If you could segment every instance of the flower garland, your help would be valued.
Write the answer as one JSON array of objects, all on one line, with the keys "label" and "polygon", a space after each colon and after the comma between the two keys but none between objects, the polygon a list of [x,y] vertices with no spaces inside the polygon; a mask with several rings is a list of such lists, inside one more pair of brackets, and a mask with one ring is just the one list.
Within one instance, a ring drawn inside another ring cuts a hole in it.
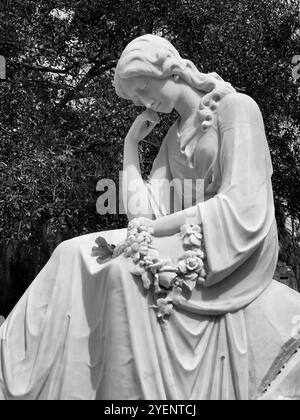
[{"label": "flower garland", "polygon": [[204,286],[206,277],[205,258],[202,230],[200,225],[190,224],[186,224],[181,227],[180,234],[182,238],[185,251],[183,255],[179,258],[178,264],[174,265],[170,259],[161,259],[158,252],[152,245],[152,241],[153,229],[148,219],[141,217],[132,220],[128,225],[126,241],[116,246],[107,244],[104,238],[99,237],[95,240],[98,246],[93,248],[93,252],[99,263],[105,262],[110,258],[114,258],[123,253],[125,258],[128,258],[129,264],[129,271],[133,274],[140,277],[144,288],[148,291],[152,286],[155,295],[157,296],[156,303],[150,307],[156,310],[158,319],[165,321],[165,317],[171,314],[173,307],[184,300],[182,293],[184,287],[191,293],[196,286]]}]

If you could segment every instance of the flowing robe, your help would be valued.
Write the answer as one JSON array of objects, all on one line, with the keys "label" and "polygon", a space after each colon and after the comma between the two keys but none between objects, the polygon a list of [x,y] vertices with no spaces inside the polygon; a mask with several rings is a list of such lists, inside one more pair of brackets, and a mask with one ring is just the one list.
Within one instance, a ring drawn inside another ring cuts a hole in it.
[{"label": "flowing robe", "polygon": [[[91,253],[92,246],[99,232],[68,240],[58,246],[48,262],[25,293],[0,329],[0,399],[239,399],[300,397],[300,355],[293,355],[300,343],[294,322],[300,314],[300,295],[272,279],[276,266],[278,246],[271,180],[272,168],[261,115],[257,104],[246,95],[235,93],[226,96],[220,103],[216,122],[196,144],[193,169],[187,166],[180,147],[177,121],[170,129],[154,162],[148,185],[149,189],[156,179],[180,180],[191,179],[203,181],[203,200],[198,200],[189,208],[188,221],[202,222],[207,256],[208,274],[204,287],[194,289],[191,295],[178,305],[164,324],[158,321],[153,305],[153,294],[143,289],[141,281],[128,271],[128,260],[122,255],[100,266]],[[183,196],[188,203],[196,191],[182,192],[179,181],[174,187],[174,208],[169,208],[166,201],[151,197],[151,204],[157,217],[180,210]],[[153,240],[160,253],[176,262],[183,251],[180,235],[176,234]],[[126,238],[126,229],[100,232],[111,244],[120,242]],[[284,373],[277,374],[285,364]]]}]

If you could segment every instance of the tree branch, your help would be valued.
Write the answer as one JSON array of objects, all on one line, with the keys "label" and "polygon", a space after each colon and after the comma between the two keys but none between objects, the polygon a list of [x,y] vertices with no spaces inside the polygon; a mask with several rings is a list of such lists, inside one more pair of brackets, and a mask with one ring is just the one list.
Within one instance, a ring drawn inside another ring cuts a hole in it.
[{"label": "tree branch", "polygon": [[57,111],[61,110],[67,103],[75,98],[77,92],[84,88],[88,82],[92,80],[97,76],[101,75],[102,74],[106,71],[111,69],[112,68],[116,65],[115,60],[109,62],[110,58],[107,57],[99,62],[95,65],[89,69],[89,70],[73,90],[72,90],[65,95],[58,106]]},{"label": "tree branch", "polygon": [[152,147],[157,148],[159,147],[159,145],[151,142],[147,140],[144,139],[139,142],[145,144],[146,144]]}]

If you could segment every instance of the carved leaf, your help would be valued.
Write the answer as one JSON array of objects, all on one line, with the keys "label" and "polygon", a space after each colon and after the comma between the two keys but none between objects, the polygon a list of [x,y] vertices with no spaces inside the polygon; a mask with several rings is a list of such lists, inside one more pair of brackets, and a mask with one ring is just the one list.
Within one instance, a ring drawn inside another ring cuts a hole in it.
[{"label": "carved leaf", "polygon": [[115,246],[113,245],[109,245],[106,240],[106,239],[100,236],[98,237],[97,237],[95,241],[98,246],[96,248],[95,246],[92,248],[93,256],[97,256],[97,262],[107,260],[112,256]]},{"label": "carved leaf", "polygon": [[184,279],[183,282],[188,288],[191,292],[192,292],[196,285],[196,282],[193,280]]}]

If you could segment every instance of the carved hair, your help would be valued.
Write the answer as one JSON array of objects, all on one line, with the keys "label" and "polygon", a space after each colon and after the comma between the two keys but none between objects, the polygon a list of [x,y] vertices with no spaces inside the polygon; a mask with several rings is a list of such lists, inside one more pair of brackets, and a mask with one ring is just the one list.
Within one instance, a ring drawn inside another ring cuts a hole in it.
[{"label": "carved hair", "polygon": [[124,50],[116,66],[113,84],[116,90],[117,95],[125,99],[130,99],[126,94],[122,80],[136,76],[145,76],[162,79],[177,75],[189,85],[205,94],[201,101],[199,109],[199,116],[203,133],[214,124],[215,116],[219,103],[224,96],[235,91],[231,84],[226,82],[215,72],[206,74],[199,72],[195,65],[189,60],[181,58],[178,52],[172,44],[164,38],[151,34],[147,34],[139,37],[130,42]]}]

